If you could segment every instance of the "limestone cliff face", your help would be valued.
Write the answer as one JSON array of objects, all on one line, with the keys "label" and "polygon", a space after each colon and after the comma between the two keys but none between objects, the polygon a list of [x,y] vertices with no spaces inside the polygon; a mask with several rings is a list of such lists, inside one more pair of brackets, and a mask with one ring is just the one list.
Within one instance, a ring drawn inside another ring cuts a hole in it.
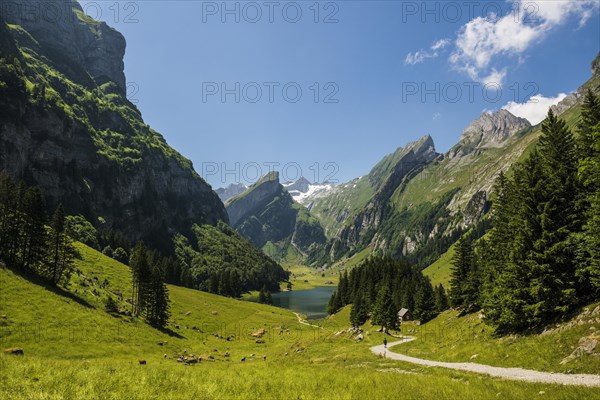
[{"label": "limestone cliff face", "polygon": [[478,148],[496,148],[501,147],[506,140],[516,133],[532,125],[526,119],[515,116],[507,110],[502,109],[492,113],[485,112],[477,119],[472,122],[462,133],[459,143],[455,148],[452,155],[465,155]]},{"label": "limestone cliff face", "polygon": [[227,212],[232,226],[236,227],[242,219],[255,214],[262,210],[281,192],[278,172],[272,172],[250,187],[248,191],[232,198],[226,203]]},{"label": "limestone cliff face", "polygon": [[[363,209],[353,218],[352,222],[340,231],[337,240],[341,243],[334,247],[335,251],[344,251],[361,244],[365,245],[369,244],[392,210],[390,206],[390,199],[396,190],[397,190],[438,156],[432,138],[427,135],[418,141],[410,143],[403,149],[399,149],[397,154],[393,155],[396,161],[381,184],[379,184],[379,189]],[[337,254],[332,254],[333,258],[337,258]]]},{"label": "limestone cliff face", "polygon": [[123,57],[125,53],[126,42],[123,36],[105,23],[94,21],[85,15],[77,0],[19,0],[8,2],[2,9],[3,17],[7,23],[21,26],[39,45],[34,49],[49,60],[71,79],[86,86],[95,84],[99,85],[111,81],[115,83],[124,93],[126,86]]},{"label": "limestone cliff face", "polygon": [[269,242],[278,244],[282,247],[292,245],[302,255],[313,250],[317,246],[324,244],[326,240],[323,229],[304,207],[294,202],[289,192],[280,184],[278,172],[272,172],[253,185],[245,192],[232,198],[225,204],[232,226],[241,234],[257,246],[262,247]]},{"label": "limestone cliff face", "polygon": [[208,184],[197,175],[190,162],[168,146],[163,137],[144,123],[140,113],[124,96],[125,79],[123,72],[124,39],[121,35],[104,24],[83,20],[78,16],[79,4],[73,3],[71,16],[64,16],[60,23],[50,23],[42,18],[26,19],[12,13],[9,26],[0,18],[0,67],[4,64],[9,67],[0,70],[7,85],[0,88],[0,168],[6,169],[16,178],[41,187],[50,209],[62,202],[68,214],[82,214],[99,228],[107,228],[120,232],[131,240],[144,239],[151,245],[166,250],[170,249],[171,235],[176,232],[187,233],[194,223],[216,224],[219,220],[228,221],[224,206]]}]

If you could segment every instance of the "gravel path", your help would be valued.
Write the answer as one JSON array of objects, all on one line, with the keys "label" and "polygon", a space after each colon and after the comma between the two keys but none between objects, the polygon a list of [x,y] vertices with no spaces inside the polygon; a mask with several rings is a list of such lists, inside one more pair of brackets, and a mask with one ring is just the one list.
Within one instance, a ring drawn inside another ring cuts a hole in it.
[{"label": "gravel path", "polygon": [[[371,347],[371,351],[376,354],[385,356],[386,358],[403,361],[420,365],[446,368],[483,374],[506,379],[511,380],[569,385],[576,385],[594,387],[600,387],[600,375],[584,374],[570,374],[543,372],[518,368],[511,368],[497,367],[469,362],[463,363],[432,361],[408,356],[392,352],[380,345]],[[407,337],[402,340],[387,344],[390,347],[415,340],[415,337]]]},{"label": "gravel path", "polygon": [[293,312],[296,316],[298,320],[299,323],[302,324],[313,327],[317,328],[321,328],[321,327],[310,323],[303,319],[302,318],[300,314],[296,312]]}]

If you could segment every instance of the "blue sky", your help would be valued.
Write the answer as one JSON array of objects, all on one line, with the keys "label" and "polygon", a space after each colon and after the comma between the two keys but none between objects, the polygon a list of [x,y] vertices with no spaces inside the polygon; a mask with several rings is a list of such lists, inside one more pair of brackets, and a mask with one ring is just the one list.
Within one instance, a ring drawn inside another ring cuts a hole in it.
[{"label": "blue sky", "polygon": [[[285,178],[296,179],[299,169],[310,181],[328,178],[342,182],[364,174],[386,154],[428,133],[433,137],[438,151],[445,151],[455,144],[464,128],[484,111],[506,107],[534,120],[563,94],[571,92],[590,77],[590,63],[600,49],[599,0],[524,2],[449,2],[353,1],[319,2],[317,15],[315,1],[279,2],[270,9],[267,2],[137,1],[114,3],[80,1],[89,15],[103,20],[124,34],[127,44],[125,63],[131,98],[136,101],[147,123],[163,134],[170,144],[193,162],[196,170],[216,188],[235,181],[246,182],[278,162]],[[236,14],[223,13],[223,5],[240,11]],[[520,106],[536,94],[537,103]],[[222,97],[222,85],[231,92]]]}]

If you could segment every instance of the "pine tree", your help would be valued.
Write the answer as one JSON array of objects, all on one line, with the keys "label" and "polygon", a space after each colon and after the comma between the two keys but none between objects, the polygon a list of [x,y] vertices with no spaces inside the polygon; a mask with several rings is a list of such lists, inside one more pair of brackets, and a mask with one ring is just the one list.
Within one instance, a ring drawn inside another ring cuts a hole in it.
[{"label": "pine tree", "polygon": [[573,240],[573,233],[580,229],[581,220],[577,214],[576,199],[578,191],[577,180],[577,163],[575,141],[565,122],[557,118],[551,110],[542,125],[542,135],[538,144],[544,177],[543,182],[543,199],[539,205],[541,228],[541,237],[534,242],[532,255],[528,262],[531,273],[531,283],[529,289],[532,300],[530,307],[534,324],[541,324],[560,312],[565,312],[577,302],[576,291],[576,268],[575,261],[576,247]]},{"label": "pine tree", "polygon": [[350,321],[353,327],[357,327],[362,326],[368,319],[368,315],[367,306],[365,303],[361,294],[357,294],[352,302],[352,306],[350,316]]},{"label": "pine tree", "polygon": [[339,293],[336,289],[332,295],[328,303],[327,311],[329,315],[332,315],[338,312],[343,306],[340,298]]},{"label": "pine tree", "polygon": [[466,302],[469,290],[468,281],[468,277],[474,267],[474,254],[472,245],[469,239],[462,237],[457,244],[455,254],[452,260],[453,265],[451,269],[451,282],[450,301],[453,306],[459,308],[466,306]]},{"label": "pine tree", "polygon": [[581,118],[577,126],[578,134],[577,147],[579,159],[594,158],[594,146],[593,129],[600,121],[600,98],[593,93],[589,88],[585,95],[581,113]]},{"label": "pine tree", "polygon": [[438,313],[442,312],[448,309],[449,305],[449,302],[445,289],[442,284],[439,284],[435,289],[435,307]]},{"label": "pine tree", "polygon": [[149,281],[149,291],[147,292],[146,307],[146,319],[149,324],[156,327],[163,328],[165,327],[168,321],[170,314],[169,307],[170,309],[168,290],[165,283],[164,268],[165,260],[160,261],[156,260],[151,267],[151,273]]},{"label": "pine tree", "polygon": [[587,222],[584,227],[584,240],[581,245],[584,249],[586,253],[586,258],[582,263],[586,273],[590,276],[591,283],[596,290],[600,292],[600,123],[597,123],[592,129],[592,141],[590,155],[586,158],[579,161],[579,173],[580,179],[585,187],[587,192],[587,202],[589,205],[586,211]]},{"label": "pine tree", "polygon": [[267,301],[267,293],[268,291],[265,284],[263,286],[259,292],[259,296],[258,299],[259,303],[264,304],[268,304]]},{"label": "pine tree", "polygon": [[496,199],[492,213],[494,227],[489,234],[489,239],[480,241],[480,248],[484,265],[483,270],[482,298],[486,321],[496,326],[498,331],[511,331],[520,330],[530,325],[531,317],[528,305],[532,302],[529,295],[530,279],[530,269],[527,261],[534,243],[541,234],[538,206],[542,198],[543,174],[539,153],[535,149],[522,164],[515,165],[512,179],[499,179],[496,186]]},{"label": "pine tree", "polygon": [[386,330],[398,330],[398,311],[395,306],[390,292],[387,286],[384,283],[381,287],[378,293],[376,301],[372,310],[371,319],[373,324],[382,326]]},{"label": "pine tree", "polygon": [[428,278],[422,277],[415,299],[414,316],[423,323],[429,321],[437,315],[434,290]]},{"label": "pine tree", "polygon": [[142,242],[138,242],[134,248],[131,255],[129,264],[132,271],[132,314],[139,317],[145,310],[147,295],[149,291],[151,269],[148,251]]},{"label": "pine tree", "polygon": [[23,209],[23,232],[21,256],[21,263],[24,268],[31,270],[37,273],[41,271],[45,256],[47,235],[45,226],[46,222],[46,207],[40,189],[36,187],[28,190],[24,196]]},{"label": "pine tree", "polygon": [[49,268],[48,275],[51,282],[56,285],[63,281],[68,281],[74,260],[78,255],[77,251],[74,246],[71,238],[66,235],[65,230],[65,215],[63,205],[59,205],[52,218],[51,227],[49,238],[50,249],[49,254]]}]

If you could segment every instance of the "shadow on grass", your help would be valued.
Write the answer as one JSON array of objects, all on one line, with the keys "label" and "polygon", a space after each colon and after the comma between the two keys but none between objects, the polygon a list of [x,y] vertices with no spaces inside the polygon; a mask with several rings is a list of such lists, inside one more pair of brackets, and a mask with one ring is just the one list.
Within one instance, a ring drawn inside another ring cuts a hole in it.
[{"label": "shadow on grass", "polygon": [[71,300],[87,308],[93,309],[94,307],[88,302],[84,299],[77,296],[76,295],[50,283],[39,276],[28,271],[10,267],[6,264],[0,263],[0,268],[8,270],[12,272],[16,275],[32,283],[42,287],[48,291],[63,297]]},{"label": "shadow on grass", "polygon": [[171,337],[172,337],[180,339],[185,339],[186,337],[176,332],[171,329],[167,328],[153,327],[155,329]]}]

